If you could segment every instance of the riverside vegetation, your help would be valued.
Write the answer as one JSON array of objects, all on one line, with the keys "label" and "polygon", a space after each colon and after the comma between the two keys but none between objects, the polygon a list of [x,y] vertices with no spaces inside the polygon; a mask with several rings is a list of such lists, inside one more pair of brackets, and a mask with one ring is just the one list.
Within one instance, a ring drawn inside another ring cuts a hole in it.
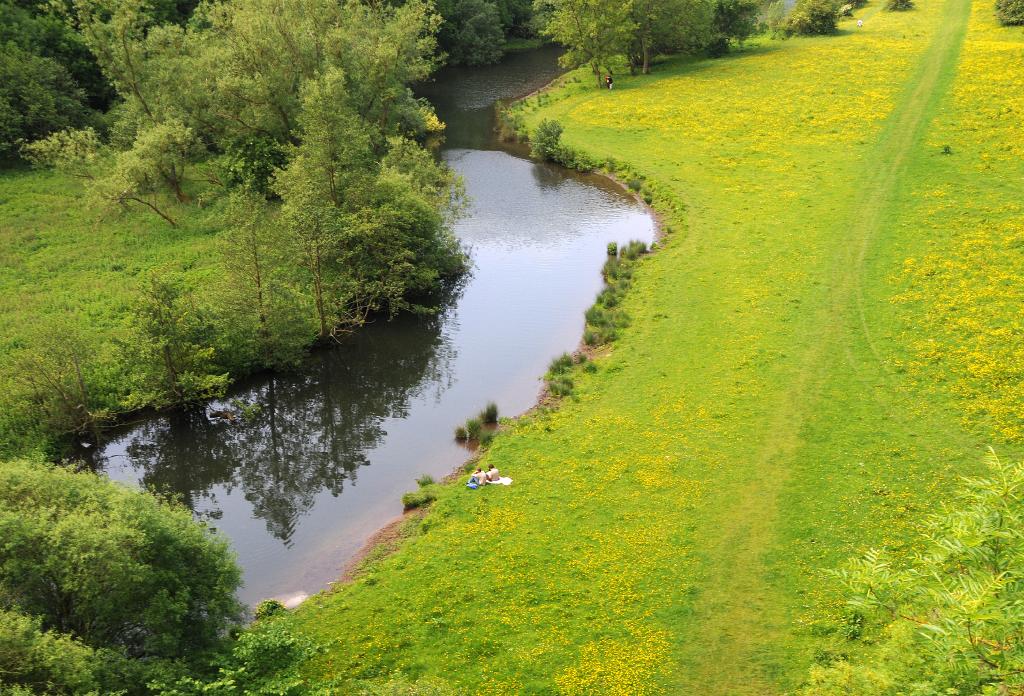
[{"label": "riverside vegetation", "polygon": [[[620,18],[631,31],[562,35],[580,71],[517,108],[515,122],[532,133],[547,121],[548,152],[574,165],[612,172],[661,212],[667,236],[655,255],[634,254],[586,317],[594,358],[556,358],[547,379],[560,404],[507,424],[482,456],[517,481],[501,491],[420,482],[427,515],[409,520],[401,549],[366,563],[353,584],[314,598],[294,614],[265,603],[253,627],[238,634],[237,573],[225,543],[189,521],[188,512],[152,495],[128,492],[92,475],[21,459],[0,465],[0,690],[12,693],[548,693],[1020,694],[1021,460],[1024,449],[1020,308],[1024,44],[1011,1],[921,0],[907,13],[851,8],[862,30],[840,20],[840,7],[806,0],[776,24],[778,39],[755,38],[749,11],[722,2],[695,14],[693,44],[716,56],[716,36],[735,52],[721,59],[655,57],[680,45],[678,34],[643,51],[643,2]],[[5,451],[53,450],[50,434],[98,427],[109,410],[194,399],[221,389],[231,371],[346,327],[372,306],[401,309],[459,262],[445,227],[459,189],[415,144],[415,136],[438,125],[406,92],[407,69],[428,69],[438,18],[414,2],[399,10],[300,5],[276,30],[306,42],[305,21],[325,21],[336,52],[313,49],[315,66],[275,104],[259,100],[259,83],[202,82],[204,60],[228,66],[249,40],[291,66],[266,43],[261,7],[238,0],[196,23],[147,5],[82,3],[82,23],[113,95],[100,84],[81,98],[118,105],[106,118],[66,111],[78,131],[35,148],[35,159],[60,164],[66,173],[14,170],[3,175],[5,259],[3,335],[20,371],[4,383]],[[412,231],[398,257],[435,252],[398,282],[372,274],[319,276],[317,237],[339,215],[359,229]],[[265,318],[254,285],[254,258],[268,259],[277,295]],[[348,61],[382,79],[387,108],[351,83]],[[98,223],[95,211],[67,205],[81,185],[95,204],[134,208]],[[329,177],[355,163],[354,200],[333,201]],[[539,3],[553,35],[572,8],[600,9],[595,3]],[[171,76],[183,74],[223,97],[214,111]],[[387,36],[426,62],[381,63]],[[254,116],[271,135],[258,142],[233,138]],[[40,82],[64,89],[50,64],[27,60]],[[593,75],[615,69],[615,90],[595,90]],[[123,53],[97,51],[110,36],[122,37]],[[840,35],[780,40],[786,35],[829,33],[839,21]],[[246,356],[226,364],[236,334]]]},{"label": "riverside vegetation", "polygon": [[[590,69],[523,103],[517,116],[528,130],[546,119],[562,124],[561,143],[646,189],[671,232],[657,254],[643,260],[623,305],[632,322],[590,372],[573,372],[573,397],[510,426],[484,459],[516,478],[515,487],[472,495],[446,487],[401,551],[371,566],[355,584],[312,600],[287,621],[327,646],[306,673],[432,676],[474,693],[784,693],[1017,693],[1020,687],[1013,607],[1019,596],[1020,558],[1007,551],[1000,580],[984,567],[989,542],[999,545],[998,500],[1019,507],[1019,473],[983,467],[985,445],[994,445],[1008,462],[1022,455],[1019,342],[1021,179],[1020,82],[1024,77],[1024,34],[998,23],[991,2],[924,0],[909,12],[885,13],[875,4],[853,13],[865,26],[840,23],[841,36],[764,41],[720,61],[675,59],[656,66],[651,77],[617,77],[613,92],[595,90]],[[917,571],[917,593],[882,607],[855,593],[884,557],[898,578]],[[913,624],[885,626],[890,610],[934,621],[935,642]],[[956,498],[962,474],[989,476],[963,498]],[[983,595],[980,633],[971,633],[972,592]],[[832,572],[871,547],[886,548],[841,575]],[[932,554],[928,537],[963,550]],[[950,516],[928,520],[946,502]],[[922,580],[934,569],[939,588]]]}]

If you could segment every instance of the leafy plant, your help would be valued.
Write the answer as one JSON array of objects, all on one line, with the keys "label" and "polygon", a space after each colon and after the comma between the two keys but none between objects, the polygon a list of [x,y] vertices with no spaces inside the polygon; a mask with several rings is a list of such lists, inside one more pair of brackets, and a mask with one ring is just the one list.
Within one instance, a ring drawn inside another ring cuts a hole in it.
[{"label": "leafy plant", "polygon": [[[837,575],[851,593],[850,605],[857,611],[889,623],[883,643],[866,661],[816,671],[807,694],[826,694],[833,685],[875,679],[898,686],[916,684],[915,693],[961,693],[1012,694],[1024,690],[1024,642],[1020,639],[1024,620],[1024,463],[1004,463],[991,450],[986,458],[988,476],[965,479],[955,501],[929,520],[926,551],[905,560],[877,549],[849,562]],[[896,693],[878,689],[857,691],[864,694]]]},{"label": "leafy plant", "polygon": [[561,136],[563,132],[563,126],[557,121],[546,119],[538,124],[531,135],[531,154],[534,158],[546,161],[560,161],[561,153]]},{"label": "leafy plant", "polygon": [[1005,25],[1024,25],[1024,0],[996,0],[996,15],[1000,22]]},{"label": "leafy plant", "polygon": [[836,33],[838,19],[838,10],[832,0],[797,0],[797,1],[786,22],[787,32],[791,34],[804,35],[824,35]]}]

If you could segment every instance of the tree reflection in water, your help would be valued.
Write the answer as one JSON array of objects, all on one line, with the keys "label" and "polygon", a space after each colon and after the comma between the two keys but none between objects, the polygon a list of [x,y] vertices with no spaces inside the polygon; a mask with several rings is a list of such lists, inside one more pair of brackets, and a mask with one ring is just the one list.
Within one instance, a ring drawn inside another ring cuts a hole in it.
[{"label": "tree reflection in water", "polygon": [[[355,482],[359,467],[370,464],[366,453],[381,444],[386,435],[382,422],[407,415],[410,400],[430,389],[437,398],[451,385],[453,350],[443,330],[462,285],[446,292],[437,315],[405,316],[368,325],[336,347],[315,352],[296,373],[262,375],[237,385],[225,400],[200,409],[161,415],[129,430],[123,450],[140,485],[178,496],[187,505],[212,519],[221,516],[216,492],[233,496],[237,489],[252,506],[252,514],[265,521],[268,532],[289,546],[301,517],[308,512],[322,490],[339,497],[346,481]],[[259,411],[250,418],[230,422],[208,416],[211,411],[230,407],[232,399],[260,405]]]}]

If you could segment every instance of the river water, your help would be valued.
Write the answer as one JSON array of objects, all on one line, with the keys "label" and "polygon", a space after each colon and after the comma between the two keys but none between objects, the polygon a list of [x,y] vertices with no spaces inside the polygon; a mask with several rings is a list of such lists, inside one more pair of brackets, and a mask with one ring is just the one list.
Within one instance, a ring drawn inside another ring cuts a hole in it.
[{"label": "river water", "polygon": [[[114,479],[173,492],[231,541],[245,576],[240,598],[251,605],[268,596],[292,601],[325,588],[375,531],[401,513],[401,494],[414,488],[421,473],[443,478],[472,454],[452,439],[453,428],[493,399],[504,416],[520,413],[534,404],[549,360],[579,344],[584,312],[600,289],[606,243],[653,238],[653,222],[641,207],[602,178],[581,175],[525,159],[517,149],[504,147],[494,136],[494,101],[527,94],[558,75],[556,50],[542,49],[512,56],[495,67],[447,70],[423,90],[449,128],[440,155],[463,176],[472,205],[455,230],[472,255],[473,273],[443,299],[439,313],[425,317],[405,316],[368,325],[336,348],[315,352],[296,373],[262,375],[235,385],[226,399],[196,411],[155,416],[117,432],[97,453],[96,462]],[[209,415],[234,400],[261,405],[253,419],[229,423]]]}]

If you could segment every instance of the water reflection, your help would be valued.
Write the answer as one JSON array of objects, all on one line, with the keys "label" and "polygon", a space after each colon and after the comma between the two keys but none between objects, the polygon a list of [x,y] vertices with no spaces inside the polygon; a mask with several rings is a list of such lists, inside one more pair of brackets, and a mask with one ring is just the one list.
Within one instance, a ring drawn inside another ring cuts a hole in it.
[{"label": "water reflection", "polygon": [[[215,521],[223,516],[216,494],[233,495],[238,488],[256,516],[265,522],[268,533],[290,545],[299,518],[310,510],[321,491],[339,497],[347,481],[355,484],[358,469],[370,463],[366,453],[379,445],[387,434],[381,424],[387,419],[408,417],[410,398],[429,388],[438,396],[451,382],[451,349],[441,331],[456,294],[451,293],[436,316],[402,317],[385,326],[371,325],[343,345],[314,355],[301,372],[285,375],[269,375],[234,390],[227,401],[214,403],[210,407],[153,419],[132,431],[124,442],[124,451],[142,485],[178,495],[187,504]],[[208,415],[223,410],[235,413],[231,399],[257,405],[252,416],[231,422]]]}]

